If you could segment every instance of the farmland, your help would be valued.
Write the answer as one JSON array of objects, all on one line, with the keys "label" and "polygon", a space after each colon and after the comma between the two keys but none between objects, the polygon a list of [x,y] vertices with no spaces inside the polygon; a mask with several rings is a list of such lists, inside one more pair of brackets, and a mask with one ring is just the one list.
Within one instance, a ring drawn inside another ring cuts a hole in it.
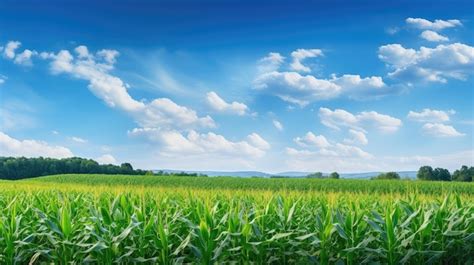
[{"label": "farmland", "polygon": [[385,264],[472,264],[474,255],[474,184],[413,181],[387,181],[310,179],[260,179],[185,177],[85,175],[59,175],[19,181],[0,181],[0,264],[49,263],[61,264],[74,263],[140,263],[163,264],[190,263],[213,264],[229,263],[246,264],[250,263],[265,264],[356,264],[378,262]]}]

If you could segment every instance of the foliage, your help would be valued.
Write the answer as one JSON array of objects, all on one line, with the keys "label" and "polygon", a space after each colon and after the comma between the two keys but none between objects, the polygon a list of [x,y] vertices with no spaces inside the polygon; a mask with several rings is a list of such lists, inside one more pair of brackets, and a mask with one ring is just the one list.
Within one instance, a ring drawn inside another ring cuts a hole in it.
[{"label": "foliage", "polygon": [[332,179],[285,178],[253,178],[219,177],[159,176],[104,175],[86,174],[71,174],[67,175],[58,175],[42,177],[28,180],[23,180],[32,183],[49,183],[69,185],[78,184],[98,186],[96,185],[124,185],[140,187],[143,186],[156,186],[173,188],[180,187],[191,189],[208,189],[213,190],[217,189],[236,190],[265,190],[278,191],[282,190],[307,191],[352,192],[381,193],[400,193],[421,192],[425,194],[440,194],[444,192],[449,192],[459,194],[469,194],[474,195],[474,183],[467,183],[455,182],[445,183],[422,181],[401,180],[396,182],[389,180],[370,181],[358,179],[342,179],[338,180]]},{"label": "foliage", "polygon": [[[37,158],[13,157],[0,157],[0,179],[7,179],[14,180],[48,175],[74,173],[114,174],[131,175],[156,175],[151,171],[146,171],[138,169],[135,170],[130,163],[123,163],[119,166],[110,164],[102,165],[93,160],[76,157],[61,159],[45,158],[41,157]],[[201,174],[180,172],[178,173],[166,173],[161,171],[156,174],[162,175],[183,176],[206,176]]]},{"label": "foliage", "polygon": [[442,168],[437,168],[433,170],[432,167],[428,166],[421,166],[417,173],[417,178],[421,180],[425,180],[446,181],[451,181],[451,176],[450,172],[446,169]]},{"label": "foliage", "polygon": [[474,167],[468,167],[464,165],[460,169],[455,171],[452,176],[448,170],[443,168],[437,168],[433,170],[431,166],[421,166],[417,173],[417,178],[421,180],[425,180],[448,181],[457,181],[472,182],[474,178]]},{"label": "foliage", "polygon": [[456,181],[474,182],[474,167],[468,167],[464,165],[460,168],[462,169],[456,170],[453,174],[452,179]]},{"label": "foliage", "polygon": [[[472,183],[445,183],[446,187],[465,185],[471,193],[459,193],[450,196],[440,190],[435,193],[415,185],[426,182],[348,181],[352,185],[360,184],[359,191],[336,191],[347,181],[326,179],[299,179],[297,183],[290,179],[235,179],[242,182],[261,181],[274,190],[256,189],[249,187],[231,190],[221,183],[233,183],[230,178],[214,178],[82,175],[82,179],[69,174],[63,178],[77,183],[48,182],[56,176],[25,181],[0,181],[0,264],[113,264],[367,264],[472,264],[474,255],[474,199]],[[323,184],[333,187],[333,191],[297,190],[282,188],[281,183]],[[391,186],[399,183],[408,186],[413,185],[413,191],[393,192]],[[190,181],[194,183],[206,182],[213,188],[205,189],[181,185]],[[365,193],[360,187],[375,185],[379,188]],[[128,180],[135,180],[135,189],[128,184]],[[439,183],[426,183],[436,187]],[[160,179],[160,184],[150,181]]]},{"label": "foliage", "polygon": [[432,180],[433,178],[433,170],[431,166],[421,166],[417,173],[417,179],[424,180]]},{"label": "foliage", "polygon": [[336,172],[332,172],[329,176],[329,178],[334,179],[339,179],[340,177],[340,175]]},{"label": "foliage", "polygon": [[309,174],[305,177],[308,178],[323,178],[323,173],[319,172],[316,172],[314,173]]},{"label": "foliage", "polygon": [[437,168],[433,170],[433,176],[434,180],[443,181],[451,181],[451,176],[450,172],[446,169],[442,168]]},{"label": "foliage", "polygon": [[387,180],[400,179],[400,177],[398,173],[394,172],[389,172],[385,173],[382,173],[372,179]]}]

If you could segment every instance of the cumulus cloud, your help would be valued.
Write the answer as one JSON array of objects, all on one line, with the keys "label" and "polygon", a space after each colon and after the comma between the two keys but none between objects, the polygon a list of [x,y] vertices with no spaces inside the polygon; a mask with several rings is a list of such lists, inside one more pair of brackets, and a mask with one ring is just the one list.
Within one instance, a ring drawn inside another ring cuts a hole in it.
[{"label": "cumulus cloud", "polygon": [[341,89],[340,93],[349,96],[347,97],[358,99],[370,97],[377,97],[385,95],[394,92],[386,86],[382,78],[383,77],[375,76],[367,77],[363,78],[359,75],[345,74],[339,77],[333,74],[331,77],[330,81],[335,84],[342,88]]},{"label": "cumulus cloud", "polygon": [[286,59],[280,53],[272,52],[271,51],[268,55],[258,61],[258,68],[259,72],[264,73],[269,72],[276,71],[284,61]]},{"label": "cumulus cloud", "polygon": [[231,141],[220,135],[210,132],[202,134],[192,130],[186,135],[174,130],[161,130],[153,128],[136,128],[129,132],[129,136],[140,136],[145,137],[152,141],[161,144],[161,148],[162,154],[176,156],[211,155],[224,156],[247,157],[258,158],[263,156],[270,147],[270,144],[259,135],[255,133],[248,135],[246,139],[241,141]]},{"label": "cumulus cloud", "polygon": [[15,64],[23,65],[27,66],[31,66],[32,64],[31,57],[38,54],[36,51],[32,51],[28,49],[26,49],[21,53],[16,55],[14,61]]},{"label": "cumulus cloud", "polygon": [[14,63],[20,65],[27,66],[31,66],[32,64],[31,58],[39,53],[34,50],[25,49],[24,51],[20,53],[16,53],[16,50],[21,46],[21,42],[17,41],[9,41],[6,45],[5,47],[0,47],[0,52],[3,52],[3,56],[8,59],[13,60]]},{"label": "cumulus cloud", "polygon": [[432,30],[437,31],[449,28],[457,27],[462,25],[461,21],[456,19],[445,20],[437,19],[433,21],[430,21],[426,19],[420,18],[411,18],[411,17],[406,19],[406,23],[418,29],[425,30]]},{"label": "cumulus cloud", "polygon": [[347,170],[349,168],[353,169],[359,165],[366,165],[374,156],[358,147],[353,145],[340,143],[331,143],[322,135],[316,135],[309,131],[305,136],[295,138],[294,142],[303,149],[288,147],[285,149],[286,157],[286,164],[291,168],[298,168],[298,170],[304,170],[319,171],[323,170],[330,171],[336,170],[341,171]]},{"label": "cumulus cloud", "polygon": [[50,68],[53,74],[68,74],[76,78],[88,81],[89,83],[88,88],[95,96],[101,99],[109,106],[113,108],[117,108],[126,112],[133,117],[138,124],[144,127],[166,127],[183,129],[200,128],[210,128],[215,127],[214,120],[209,116],[199,117],[195,111],[186,107],[179,105],[167,98],[161,98],[155,99],[148,103],[143,101],[139,101],[135,99],[128,93],[126,84],[119,78],[109,73],[114,68],[114,64],[119,53],[113,50],[101,50],[95,54],[91,54],[86,46],[78,46],[75,50],[77,55],[75,58],[68,50],[62,50],[57,53],[41,53],[39,57],[51,60]]},{"label": "cumulus cloud", "polygon": [[9,59],[13,59],[15,56],[15,50],[19,48],[21,44],[19,41],[9,41],[5,47],[3,49],[3,53],[4,57],[8,58]]},{"label": "cumulus cloud", "polygon": [[219,96],[216,92],[212,91],[208,93],[206,98],[207,102],[211,108],[218,111],[223,112],[240,115],[241,116],[246,114],[248,110],[248,106],[243,103],[240,103],[235,101],[231,103],[228,103]]},{"label": "cumulus cloud", "polygon": [[317,78],[311,75],[302,75],[296,72],[275,72],[266,73],[259,76],[255,81],[255,88],[259,90],[264,90],[268,91],[272,94],[277,96],[283,100],[292,103],[304,106],[313,101],[334,98],[339,94],[341,87],[327,80]]},{"label": "cumulus cloud", "polygon": [[307,159],[313,159],[315,161],[319,158],[323,159],[328,158],[335,158],[358,159],[368,159],[373,157],[371,154],[364,151],[358,147],[339,143],[335,143],[337,144],[332,145],[327,148],[317,150],[313,150],[303,149],[299,150],[294,148],[286,148],[286,154],[294,158]]},{"label": "cumulus cloud", "polygon": [[0,131],[0,156],[14,156],[37,157],[42,156],[46,157],[61,158],[72,157],[73,153],[67,148],[62,146],[56,146],[48,144],[47,142],[27,139],[28,140],[19,140],[12,137]]},{"label": "cumulus cloud", "polygon": [[[273,68],[269,71],[260,71],[254,81],[254,88],[263,92],[276,96],[285,101],[303,107],[312,102],[322,100],[326,100],[338,97],[344,95],[350,98],[359,99],[374,97],[379,97],[393,92],[394,90],[386,85],[381,77],[375,76],[367,77],[363,77],[353,74],[346,74],[339,76],[333,74],[329,79],[319,78],[313,75],[298,73],[301,72],[307,72],[303,65],[299,66],[302,59],[309,57],[322,56],[321,50],[317,49],[310,50],[298,49],[291,54],[294,60],[290,67],[293,71],[277,71],[278,68]],[[279,61],[278,65],[283,61]]]},{"label": "cumulus cloud", "polygon": [[100,164],[118,164],[117,159],[116,161],[115,157],[110,154],[105,154],[100,156],[96,158],[95,157],[95,162],[96,161]]},{"label": "cumulus cloud", "polygon": [[421,47],[418,51],[410,48],[405,48],[399,44],[390,44],[379,47],[378,53],[378,57],[384,62],[393,70],[389,75],[390,77],[413,82],[418,81],[447,83],[447,79],[452,78],[461,80],[465,80],[468,75],[473,75],[474,63],[474,47],[460,43],[452,43],[454,44],[439,45],[434,48]]},{"label": "cumulus cloud", "polygon": [[292,52],[291,55],[293,59],[292,63],[290,64],[290,68],[295,71],[306,72],[310,72],[311,70],[310,68],[302,64],[302,61],[307,58],[313,58],[321,56],[323,56],[323,54],[322,50],[318,49],[296,49],[298,50]]},{"label": "cumulus cloud", "polygon": [[438,33],[434,31],[428,30],[424,31],[420,34],[420,37],[424,39],[432,42],[436,42],[449,41],[449,38]]},{"label": "cumulus cloud", "polygon": [[272,122],[275,128],[280,131],[283,131],[284,128],[281,122],[277,120],[274,119]]},{"label": "cumulus cloud", "polygon": [[89,52],[88,48],[86,46],[82,45],[78,46],[73,50],[77,53],[78,58],[84,59],[88,59],[93,57],[92,56]]},{"label": "cumulus cloud", "polygon": [[446,122],[450,120],[450,115],[457,113],[453,110],[446,111],[438,110],[433,110],[428,108],[424,108],[421,112],[409,111],[407,118],[414,121],[421,122],[426,122],[439,123]]},{"label": "cumulus cloud", "polygon": [[452,128],[452,126],[439,123],[425,123],[422,128],[425,133],[436,137],[442,137],[440,138],[451,137],[458,137],[463,136],[466,134],[458,132],[453,126]]},{"label": "cumulus cloud", "polygon": [[322,135],[316,135],[311,132],[307,132],[305,136],[301,137],[298,137],[294,138],[294,142],[300,146],[305,147],[309,147],[326,148],[330,146],[332,146],[331,145],[327,139]]},{"label": "cumulus cloud", "polygon": [[364,128],[369,127],[374,127],[381,131],[386,132],[393,132],[398,130],[402,125],[402,120],[392,117],[388,115],[378,113],[374,111],[367,111],[361,112],[355,115],[345,110],[341,109],[330,110],[330,109],[321,107],[319,110],[319,116],[322,124],[330,128],[338,130],[342,127],[350,128],[361,131],[365,131]]},{"label": "cumulus cloud", "polygon": [[348,138],[344,139],[344,142],[350,144],[362,145],[366,145],[368,144],[368,140],[365,133],[361,131],[352,129],[349,130],[350,138]]}]

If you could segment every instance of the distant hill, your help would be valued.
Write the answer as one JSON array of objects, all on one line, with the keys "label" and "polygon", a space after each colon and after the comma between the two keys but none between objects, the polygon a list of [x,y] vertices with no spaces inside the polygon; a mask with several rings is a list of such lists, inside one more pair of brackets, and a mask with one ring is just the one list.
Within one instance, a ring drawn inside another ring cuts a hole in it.
[{"label": "distant hill", "polygon": [[[293,171],[283,172],[272,174],[264,172],[256,171],[187,171],[179,170],[163,169],[162,171],[169,173],[177,173],[182,172],[203,174],[207,175],[211,177],[220,176],[243,177],[262,177],[281,176],[298,178],[299,177],[304,177],[313,172],[307,172]],[[362,173],[341,173],[340,176],[341,178],[354,179],[368,179],[375,176],[383,172],[364,172]],[[396,172],[403,178],[415,179],[417,171],[400,171]],[[324,176],[329,175],[329,173],[323,173]],[[160,170],[155,170],[153,171],[157,172]]]}]

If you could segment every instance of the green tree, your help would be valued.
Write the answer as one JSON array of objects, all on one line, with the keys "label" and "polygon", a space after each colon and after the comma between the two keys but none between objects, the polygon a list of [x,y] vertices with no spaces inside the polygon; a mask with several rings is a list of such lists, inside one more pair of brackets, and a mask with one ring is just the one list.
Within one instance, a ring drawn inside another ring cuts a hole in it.
[{"label": "green tree", "polygon": [[389,180],[396,179],[400,179],[400,177],[398,173],[396,172],[389,172],[385,173],[382,173],[380,174],[374,178],[372,179],[385,179]]},{"label": "green tree", "polygon": [[0,157],[0,179],[21,179],[55,174],[78,173],[92,173],[115,174],[130,174],[143,175],[147,172],[143,170],[134,170],[131,164],[125,163],[120,166],[114,165],[100,165],[94,160],[76,157],[61,159],[46,158],[40,157],[36,158],[14,157]]},{"label": "green tree", "polygon": [[424,180],[434,180],[434,176],[432,167],[430,166],[421,166],[417,173],[417,179]]},{"label": "green tree", "polygon": [[340,175],[336,172],[332,172],[329,176],[329,178],[335,179],[339,179],[340,177]]},{"label": "green tree", "polygon": [[131,164],[129,163],[122,163],[120,167],[122,171],[121,173],[127,174],[131,174],[129,173],[133,172],[133,168]]},{"label": "green tree", "polygon": [[459,181],[472,182],[474,179],[474,167],[470,167],[468,168],[467,166],[463,165],[460,169],[455,171],[452,176],[452,180],[455,181]]},{"label": "green tree", "polygon": [[451,176],[450,172],[446,169],[442,168],[437,168],[433,170],[433,176],[434,180],[443,181],[451,181]]},{"label": "green tree", "polygon": [[311,174],[310,174],[305,177],[309,178],[323,178],[323,174],[320,172],[316,172]]}]

